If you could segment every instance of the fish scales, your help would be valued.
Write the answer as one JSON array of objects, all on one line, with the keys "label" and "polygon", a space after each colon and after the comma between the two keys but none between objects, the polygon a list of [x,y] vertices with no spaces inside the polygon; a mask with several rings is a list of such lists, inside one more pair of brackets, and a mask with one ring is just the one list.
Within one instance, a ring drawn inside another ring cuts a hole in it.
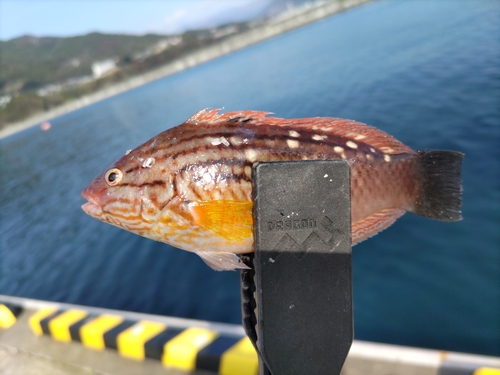
[{"label": "fish scales", "polygon": [[463,154],[450,151],[416,152],[392,137],[374,128],[348,120],[327,118],[292,119],[288,120],[271,117],[266,113],[249,111],[220,114],[215,110],[205,110],[197,113],[181,125],[166,131],[126,154],[100,175],[84,190],[83,195],[89,202],[82,207],[90,215],[100,220],[139,234],[199,254],[213,269],[232,269],[245,267],[236,255],[253,251],[252,188],[252,166],[255,162],[297,160],[346,160],[351,166],[351,194],[353,243],[358,242],[389,226],[406,211],[441,220],[451,221],[460,219],[461,190],[460,167]]}]

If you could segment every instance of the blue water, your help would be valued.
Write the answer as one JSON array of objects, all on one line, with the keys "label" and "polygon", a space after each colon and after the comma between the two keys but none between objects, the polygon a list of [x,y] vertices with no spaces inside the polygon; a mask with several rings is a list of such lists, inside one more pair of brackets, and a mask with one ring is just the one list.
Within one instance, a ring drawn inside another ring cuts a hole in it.
[{"label": "blue water", "polygon": [[81,209],[80,191],[112,161],[162,130],[177,125],[201,108],[256,109],[274,112],[281,117],[330,116],[348,118],[376,126],[416,149],[450,149],[465,152],[463,222],[442,223],[407,214],[388,230],[355,247],[353,257],[355,318],[355,337],[359,339],[500,356],[500,1],[477,1],[381,1],[362,6],[194,68],[54,119],[49,132],[33,128],[0,141],[0,294],[4,294],[144,312],[236,323],[240,322],[238,272],[213,272],[195,255],[135,236],[86,216]]}]

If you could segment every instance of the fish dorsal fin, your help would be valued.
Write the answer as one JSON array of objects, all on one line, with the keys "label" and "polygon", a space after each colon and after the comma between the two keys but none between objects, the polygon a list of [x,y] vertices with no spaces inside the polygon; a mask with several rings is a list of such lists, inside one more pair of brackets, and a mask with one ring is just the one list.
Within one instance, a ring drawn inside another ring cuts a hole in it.
[{"label": "fish dorsal fin", "polygon": [[273,117],[268,117],[269,112],[257,111],[237,111],[220,114],[218,109],[206,109],[199,111],[185,122],[196,125],[203,124],[216,124],[224,122],[239,122],[248,125],[262,125],[281,126],[299,130],[302,128],[311,131],[317,131],[323,133],[333,133],[340,136],[365,143],[379,150],[385,154],[391,154],[414,153],[412,149],[386,133],[368,125],[345,119],[324,117],[293,119],[285,119]]},{"label": "fish dorsal fin", "polygon": [[228,112],[223,114],[219,114],[219,109],[204,109],[191,116],[186,122],[186,123],[195,125],[199,125],[200,123],[211,124],[215,124],[225,122],[242,122],[244,123],[249,121],[256,122],[260,122],[266,118],[266,116],[270,114],[269,112],[257,111],[238,111]]},{"label": "fish dorsal fin", "polygon": [[190,203],[189,209],[193,216],[195,223],[202,228],[210,231],[218,236],[223,238],[231,242],[238,242],[243,241],[252,236],[253,220],[252,213],[253,203],[249,201],[215,200],[211,201],[200,201]]},{"label": "fish dorsal fin", "polygon": [[388,134],[371,126],[351,120],[336,118],[322,117],[295,119],[284,119],[269,117],[257,125],[263,124],[290,127],[300,132],[300,128],[310,131],[315,131],[326,134],[331,133],[350,139],[368,144],[374,148],[378,149],[385,154],[416,153],[412,149]]},{"label": "fish dorsal fin", "polygon": [[415,153],[412,149],[399,141],[390,135],[378,129],[368,125],[349,120],[337,118],[310,118],[308,123],[300,126],[311,126],[315,129],[320,129],[326,132],[330,131],[338,135],[351,139],[365,143],[379,150],[385,154]]}]

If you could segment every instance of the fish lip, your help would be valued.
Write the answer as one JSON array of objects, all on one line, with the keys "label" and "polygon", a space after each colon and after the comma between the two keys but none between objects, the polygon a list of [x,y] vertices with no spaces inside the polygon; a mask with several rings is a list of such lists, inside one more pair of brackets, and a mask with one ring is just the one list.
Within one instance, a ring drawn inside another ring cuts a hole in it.
[{"label": "fish lip", "polygon": [[103,215],[103,210],[101,206],[97,201],[93,199],[87,188],[87,189],[83,190],[82,193],[83,198],[84,198],[89,201],[81,206],[81,207],[84,212],[90,216],[94,217],[98,217]]},{"label": "fish lip", "polygon": [[96,217],[102,216],[103,212],[102,207],[94,201],[90,200],[90,201],[82,205],[81,207],[85,213],[89,215],[89,216]]}]

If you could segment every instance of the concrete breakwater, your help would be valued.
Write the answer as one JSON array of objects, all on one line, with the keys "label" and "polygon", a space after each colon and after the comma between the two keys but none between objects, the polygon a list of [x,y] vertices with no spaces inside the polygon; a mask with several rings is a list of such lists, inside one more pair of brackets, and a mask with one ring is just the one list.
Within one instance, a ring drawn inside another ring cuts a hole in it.
[{"label": "concrete breakwater", "polygon": [[67,113],[148,83],[179,72],[265,40],[337,13],[371,1],[372,0],[331,0],[304,9],[300,12],[281,17],[246,32],[231,37],[211,46],[200,49],[184,56],[172,62],[143,74],[129,78],[121,82],[105,87],[94,93],[68,102],[57,107],[37,114],[19,122],[5,125],[0,131],[0,139]]}]

